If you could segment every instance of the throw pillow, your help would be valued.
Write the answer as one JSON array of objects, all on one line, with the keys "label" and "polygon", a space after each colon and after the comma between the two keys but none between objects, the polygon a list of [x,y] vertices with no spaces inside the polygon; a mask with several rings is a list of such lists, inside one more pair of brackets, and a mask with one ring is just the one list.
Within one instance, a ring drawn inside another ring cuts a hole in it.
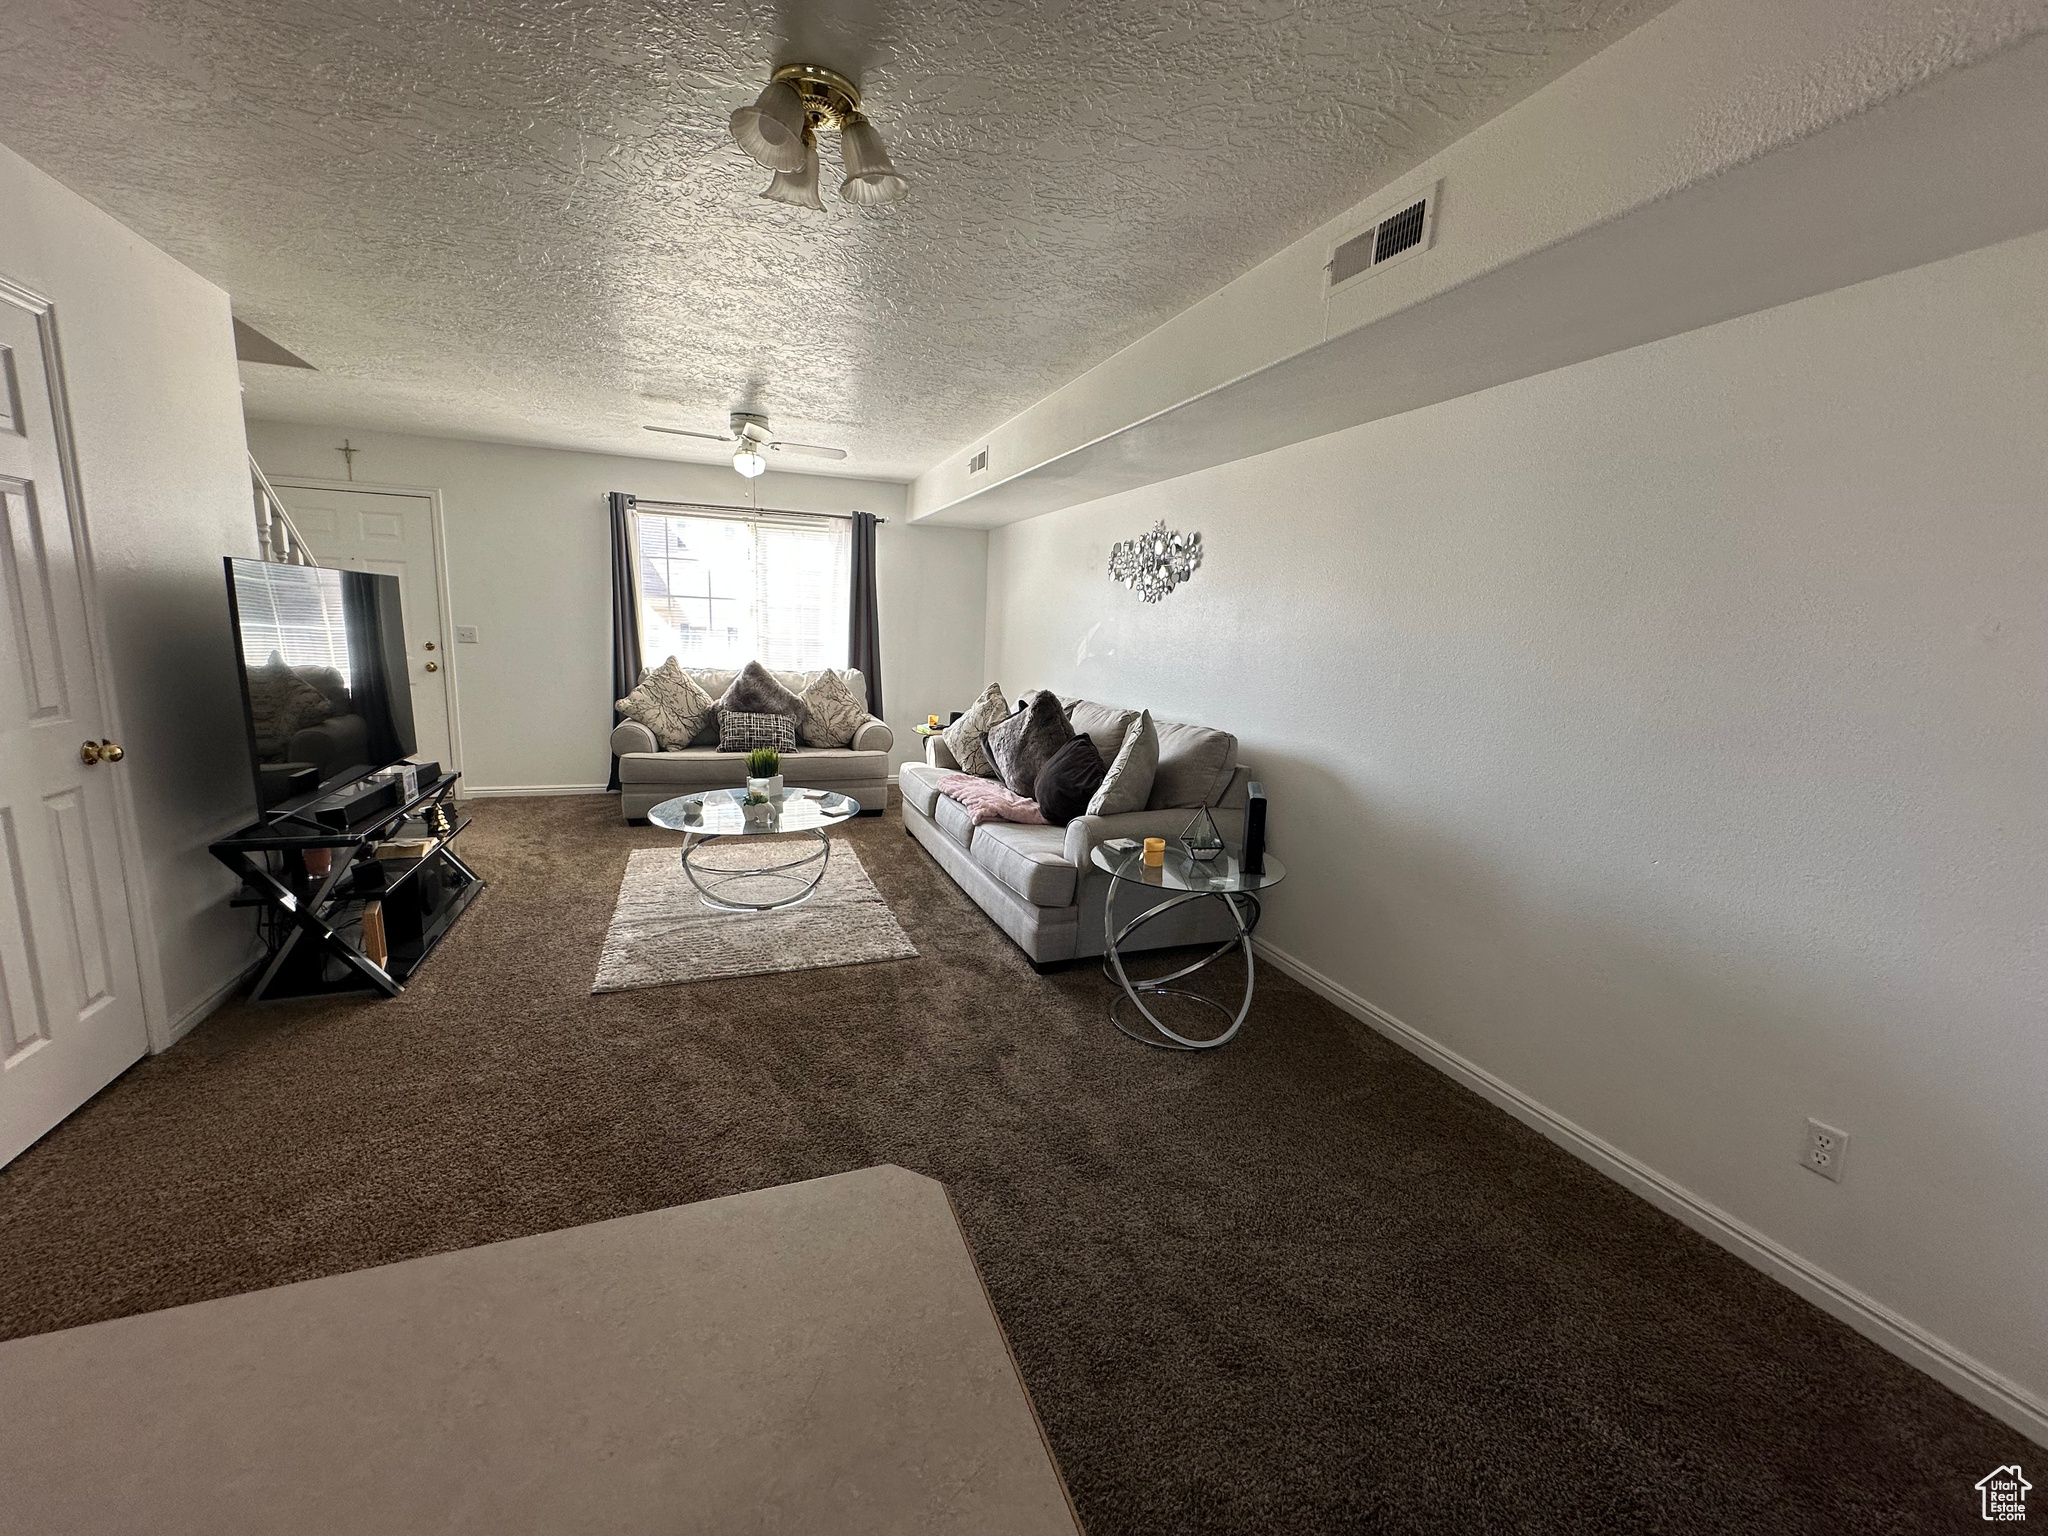
[{"label": "throw pillow", "polygon": [[1047,690],[1029,695],[1029,703],[1021,702],[1015,711],[987,732],[987,749],[1004,783],[1017,795],[1029,796],[1033,793],[1037,772],[1074,735],[1056,696]]},{"label": "throw pillow", "polygon": [[798,713],[796,719],[799,738],[806,746],[830,748],[847,747],[867,718],[865,707],[838,673],[825,668],[797,695]]},{"label": "throw pillow", "polygon": [[1034,783],[1034,797],[1041,813],[1049,824],[1063,826],[1084,812],[1107,772],[1107,766],[1093,740],[1087,734],[1077,734],[1049,758],[1039,770]]},{"label": "throw pillow", "polygon": [[[771,714],[788,716],[794,723],[800,712],[796,696],[757,661],[749,661],[718,701],[722,713],[728,710],[746,714]],[[725,750],[721,735],[721,750]]]},{"label": "throw pillow", "polygon": [[956,721],[944,729],[941,738],[963,771],[985,778],[999,777],[998,772],[986,749],[985,733],[1009,714],[1009,707],[998,684],[991,682],[978,700]]},{"label": "throw pillow", "polygon": [[1117,815],[1144,810],[1147,805],[1159,759],[1159,737],[1149,711],[1141,711],[1127,730],[1122,745],[1085,810],[1091,816]]},{"label": "throw pillow", "polygon": [[625,698],[615,702],[620,714],[649,728],[662,751],[686,749],[715,715],[716,703],[670,656],[659,666],[644,673],[640,684]]},{"label": "throw pillow", "polygon": [[765,747],[784,753],[795,752],[797,744],[794,717],[782,714],[742,712],[721,707],[719,711],[719,751],[724,752],[746,752]]}]

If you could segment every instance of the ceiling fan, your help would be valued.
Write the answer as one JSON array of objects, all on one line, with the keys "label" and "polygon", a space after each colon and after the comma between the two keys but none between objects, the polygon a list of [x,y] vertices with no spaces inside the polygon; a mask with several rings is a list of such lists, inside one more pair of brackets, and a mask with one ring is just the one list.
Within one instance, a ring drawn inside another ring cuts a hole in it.
[{"label": "ceiling fan", "polygon": [[839,448],[782,441],[772,438],[765,415],[735,410],[731,413],[729,432],[721,435],[650,424],[644,428],[652,432],[733,444],[733,468],[749,480],[762,474],[768,466],[764,451],[844,461],[848,456],[847,450]]}]

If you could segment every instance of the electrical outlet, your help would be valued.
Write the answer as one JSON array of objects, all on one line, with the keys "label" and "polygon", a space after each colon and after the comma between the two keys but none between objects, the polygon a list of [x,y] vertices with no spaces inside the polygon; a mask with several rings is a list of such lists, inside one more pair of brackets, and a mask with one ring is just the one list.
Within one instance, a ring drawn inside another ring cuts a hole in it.
[{"label": "electrical outlet", "polygon": [[455,636],[458,643],[478,643],[478,627],[473,625],[456,625],[455,630]]},{"label": "electrical outlet", "polygon": [[1807,1124],[1806,1148],[1802,1160],[1803,1166],[1829,1180],[1839,1182],[1850,1138],[1847,1133],[1810,1118]]}]

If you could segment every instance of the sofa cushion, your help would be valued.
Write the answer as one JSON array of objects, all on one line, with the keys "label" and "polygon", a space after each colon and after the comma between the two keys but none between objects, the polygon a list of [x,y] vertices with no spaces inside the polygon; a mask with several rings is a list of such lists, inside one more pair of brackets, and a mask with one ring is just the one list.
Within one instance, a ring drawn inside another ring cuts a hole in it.
[{"label": "sofa cushion", "polygon": [[1138,711],[1077,698],[1063,698],[1062,703],[1067,712],[1072,730],[1091,737],[1105,765],[1113,761],[1121,747],[1131,722],[1137,718]]},{"label": "sofa cushion", "polygon": [[864,703],[855,697],[840,674],[830,669],[820,669],[797,696],[797,731],[803,746],[845,747],[867,718]]},{"label": "sofa cushion", "polygon": [[1236,766],[1237,740],[1233,734],[1199,726],[1160,721],[1158,765],[1146,804],[1146,809],[1189,808],[1216,804],[1230,784]]},{"label": "sofa cushion", "polygon": [[[679,793],[698,788],[735,787],[745,782],[746,760],[743,754],[721,752],[714,748],[693,748],[678,752],[633,753],[620,756],[621,783],[677,785]],[[849,784],[872,785],[885,781],[888,768],[886,753],[837,749],[802,749],[783,754],[782,771],[787,787],[818,787],[838,789]]]},{"label": "sofa cushion", "polygon": [[935,825],[963,848],[970,848],[976,833],[971,811],[956,801],[941,794],[935,802],[931,818]]},{"label": "sofa cushion", "polygon": [[1034,784],[1034,796],[1040,812],[1048,823],[1062,826],[1084,812],[1107,772],[1107,765],[1091,737],[1078,733],[1051,756],[1040,769]]},{"label": "sofa cushion", "polygon": [[1073,735],[1057,696],[1045,690],[1025,695],[1014,712],[989,730],[986,745],[1003,781],[1014,794],[1032,796],[1038,771]]},{"label": "sofa cushion", "polygon": [[923,763],[905,762],[899,770],[899,790],[905,804],[911,806],[928,819],[934,816],[933,803],[939,796],[939,782],[946,770]]},{"label": "sofa cushion", "polygon": [[998,684],[990,683],[980,697],[955,721],[944,729],[940,736],[962,771],[985,777],[999,777],[998,772],[987,750],[985,739],[986,732],[1009,714],[1009,707]]},{"label": "sofa cushion", "polygon": [[1021,898],[1036,906],[1058,907],[1073,903],[1078,871],[1065,857],[1065,835],[1063,829],[994,822],[977,827],[969,853],[977,864]]},{"label": "sofa cushion", "polygon": [[1127,728],[1125,737],[1086,809],[1086,814],[1096,817],[1123,814],[1143,809],[1151,792],[1158,759],[1159,736],[1148,711],[1140,711]]},{"label": "sofa cushion", "polygon": [[719,751],[727,753],[748,753],[765,747],[781,753],[790,753],[797,749],[796,722],[793,716],[774,713],[755,713],[719,707]]},{"label": "sofa cushion", "polygon": [[647,726],[663,749],[681,749],[691,744],[709,724],[716,726],[716,701],[670,656],[658,666],[643,673],[640,683],[625,697],[614,704],[620,716]]},{"label": "sofa cushion", "polygon": [[722,714],[727,711],[745,714],[768,714],[785,716],[795,721],[800,713],[796,694],[770,673],[757,661],[748,661],[718,701]]}]

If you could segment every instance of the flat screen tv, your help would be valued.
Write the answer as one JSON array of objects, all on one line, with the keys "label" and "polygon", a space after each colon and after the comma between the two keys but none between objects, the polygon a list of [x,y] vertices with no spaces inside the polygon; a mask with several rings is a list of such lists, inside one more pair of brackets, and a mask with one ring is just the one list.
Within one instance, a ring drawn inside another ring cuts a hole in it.
[{"label": "flat screen tv", "polygon": [[417,750],[398,577],[359,571],[306,567],[230,557],[226,561],[229,608],[235,633],[250,756],[260,813],[266,817],[299,809],[382,767],[405,760]]}]

